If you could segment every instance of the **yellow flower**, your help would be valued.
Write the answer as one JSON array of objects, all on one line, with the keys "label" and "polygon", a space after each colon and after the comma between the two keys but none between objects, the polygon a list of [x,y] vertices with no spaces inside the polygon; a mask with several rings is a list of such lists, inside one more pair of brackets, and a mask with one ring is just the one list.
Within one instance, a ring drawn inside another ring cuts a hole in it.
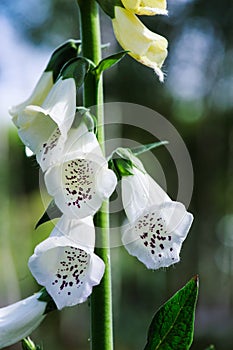
[{"label": "yellow flower", "polygon": [[116,6],[115,9],[115,17],[112,21],[114,32],[117,39],[123,49],[128,50],[130,55],[135,59],[141,63],[153,69],[159,77],[160,81],[163,81],[164,77],[163,73],[161,69],[163,63],[167,55],[167,40],[163,37],[151,31],[147,28],[144,25],[133,13],[123,8]]},{"label": "yellow flower", "polygon": [[166,0],[122,0],[122,4],[123,4],[125,8],[131,11],[136,14],[141,15],[151,15],[160,14],[167,15],[167,4]]}]

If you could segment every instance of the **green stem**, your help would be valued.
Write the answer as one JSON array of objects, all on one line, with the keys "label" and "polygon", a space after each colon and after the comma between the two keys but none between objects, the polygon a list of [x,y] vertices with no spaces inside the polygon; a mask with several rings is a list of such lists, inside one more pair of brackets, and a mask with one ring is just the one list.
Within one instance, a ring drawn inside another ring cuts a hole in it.
[{"label": "green stem", "polygon": [[[108,203],[106,200],[103,204],[99,212],[95,215],[96,237],[98,237],[98,246],[94,251],[105,263],[105,273],[100,284],[94,288],[91,297],[91,350],[113,350],[112,303],[111,276],[111,272],[109,240],[109,224]],[[83,56],[89,58],[96,64],[101,60],[101,42],[98,6],[96,0],[78,0],[81,17],[82,51]],[[84,90],[84,103],[86,107],[97,106],[96,110],[98,123],[97,129],[98,131],[98,138],[104,153],[104,125],[103,102],[103,92],[102,79],[98,82],[95,75],[90,74],[85,81]]]}]

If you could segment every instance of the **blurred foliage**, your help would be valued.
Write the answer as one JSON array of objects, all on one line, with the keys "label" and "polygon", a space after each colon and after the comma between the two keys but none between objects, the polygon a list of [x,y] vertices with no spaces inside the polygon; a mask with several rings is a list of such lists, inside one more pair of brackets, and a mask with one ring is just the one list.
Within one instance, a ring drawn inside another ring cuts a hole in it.
[{"label": "blurred foliage", "polygon": [[[200,274],[200,295],[196,320],[195,338],[192,350],[206,349],[211,342],[220,350],[231,350],[233,346],[232,328],[233,324],[233,252],[232,248],[233,188],[232,172],[233,168],[233,68],[232,62],[233,42],[233,5],[231,0],[216,1],[196,0],[168,0],[169,17],[142,17],[143,22],[152,30],[167,37],[169,41],[169,55],[164,68],[167,78],[162,86],[152,71],[127,57],[105,74],[105,89],[106,101],[125,101],[147,106],[157,111],[170,120],[179,132],[188,147],[193,163],[195,178],[195,185],[190,211],[194,213],[195,219],[193,227],[183,247],[181,263],[167,270],[149,271],[121,247],[112,249],[113,273],[113,288],[116,349],[123,350],[142,349],[145,343],[148,324],[156,309],[196,273]],[[27,268],[27,261],[37,243],[48,235],[53,225],[45,223],[34,232],[34,227],[49,201],[45,194],[41,197],[38,188],[39,178],[37,165],[34,159],[25,157],[23,147],[14,130],[10,134],[1,130],[0,177],[1,200],[0,204],[1,242],[0,251],[1,267],[0,304],[4,305],[35,292],[38,288]],[[49,0],[12,1],[1,0],[0,11],[9,18],[24,38],[33,45],[47,45],[52,49],[71,36],[79,39],[78,10],[75,1]],[[89,349],[89,316],[88,303],[50,314],[32,338],[39,344],[43,343],[44,349]],[[172,161],[163,147],[154,152],[166,175],[169,194],[175,199],[177,187],[177,174],[172,169]],[[112,34],[111,21],[101,14],[103,43],[111,42],[111,46],[103,50],[104,57],[120,50]],[[150,133],[138,131],[131,127],[124,126],[122,134],[139,142],[150,143],[155,141]],[[146,168],[156,177],[154,168],[145,157]],[[20,349],[20,344],[9,349]]]}]

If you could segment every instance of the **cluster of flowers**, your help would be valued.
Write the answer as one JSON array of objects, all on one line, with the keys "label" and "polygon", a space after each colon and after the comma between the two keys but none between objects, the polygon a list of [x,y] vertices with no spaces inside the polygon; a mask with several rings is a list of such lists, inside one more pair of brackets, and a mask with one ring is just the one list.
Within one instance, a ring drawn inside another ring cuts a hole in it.
[{"label": "cluster of flowers", "polygon": [[164,75],[161,68],[167,56],[168,41],[164,37],[149,30],[139,19],[136,15],[168,15],[166,0],[107,0],[97,0],[100,4],[105,12],[112,18],[112,22],[114,33],[119,43],[125,50],[129,51],[128,54],[141,63],[153,69],[159,77],[160,81],[164,81]]},{"label": "cluster of flowers", "polygon": [[[95,241],[95,229],[92,217],[100,208],[104,200],[110,198],[120,178],[122,185],[122,200],[127,220],[122,229],[122,241],[129,253],[136,257],[150,269],[166,267],[178,262],[182,243],[186,237],[193,220],[192,215],[187,212],[183,204],[172,201],[157,183],[148,175],[139,159],[128,149],[118,148],[111,156],[109,163],[105,158],[90,122],[92,117],[87,109],[76,107],[76,93],[91,68],[91,62],[79,55],[79,41],[69,40],[55,51],[32,94],[25,102],[10,109],[11,118],[18,129],[18,134],[24,144],[34,155],[44,174],[45,185],[62,215],[49,237],[38,245],[29,260],[29,269],[39,284],[46,288],[47,297],[51,298],[58,309],[68,306],[72,306],[85,301],[91,293],[93,286],[99,284],[104,273],[104,262],[94,253]],[[153,68],[162,80],[163,74],[160,68],[166,56],[167,41],[156,34],[149,32],[134,14],[167,14],[165,1],[131,1],[123,0],[123,6],[115,6],[113,24],[116,36],[123,48],[130,50],[130,54],[139,61]],[[0,348],[10,345],[28,335],[42,321],[47,310],[48,302],[43,296],[43,292],[39,292],[32,296],[0,310]],[[132,42],[136,42],[140,52],[129,46]],[[157,7],[151,7],[155,2]]]}]

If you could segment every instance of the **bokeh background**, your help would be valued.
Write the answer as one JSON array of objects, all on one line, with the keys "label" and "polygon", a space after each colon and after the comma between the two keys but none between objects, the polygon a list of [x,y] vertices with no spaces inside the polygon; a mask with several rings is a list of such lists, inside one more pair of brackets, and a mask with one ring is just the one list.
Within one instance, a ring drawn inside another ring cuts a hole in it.
[{"label": "bokeh background", "polygon": [[[198,273],[200,277],[200,291],[197,309],[193,350],[203,350],[210,344],[215,344],[216,349],[233,350],[233,173],[233,4],[231,0],[216,1],[196,0],[168,0],[169,16],[145,17],[140,18],[151,30],[169,38],[169,55],[164,66],[166,76],[165,83],[161,84],[151,70],[127,57],[116,66],[105,73],[105,96],[107,102],[121,101],[134,103],[149,107],[158,112],[170,121],[182,136],[190,153],[194,170],[194,188],[192,200],[189,210],[194,213],[195,221],[182,250],[182,261],[175,266],[155,272],[149,271],[138,261],[127,254],[123,247],[112,249],[115,348],[119,350],[141,350],[145,344],[147,328],[156,309],[189,280],[194,275]],[[27,267],[27,261],[37,243],[47,237],[52,227],[51,223],[45,224],[35,231],[33,227],[45,209],[39,190],[39,170],[34,158],[26,158],[23,145],[17,136],[17,132],[11,123],[7,110],[10,105],[23,101],[30,93],[55,47],[70,37],[79,38],[79,15],[75,0],[40,0],[16,1],[0,0],[0,7],[0,117],[0,280],[0,307],[30,295],[39,289]],[[49,314],[45,321],[33,334],[33,339],[46,349],[80,349],[89,350],[89,305],[84,304]],[[170,197],[175,198],[177,191],[177,174],[172,170],[169,156],[163,148],[153,152],[164,170]],[[102,53],[106,56],[120,49],[114,38],[110,20],[101,12],[103,43],[111,43]],[[132,129],[124,127],[119,132],[133,139],[135,135]],[[150,134],[142,133],[140,143],[154,142]],[[150,171],[156,179],[156,171],[152,163]],[[13,350],[21,348],[19,344],[9,348]]]}]

